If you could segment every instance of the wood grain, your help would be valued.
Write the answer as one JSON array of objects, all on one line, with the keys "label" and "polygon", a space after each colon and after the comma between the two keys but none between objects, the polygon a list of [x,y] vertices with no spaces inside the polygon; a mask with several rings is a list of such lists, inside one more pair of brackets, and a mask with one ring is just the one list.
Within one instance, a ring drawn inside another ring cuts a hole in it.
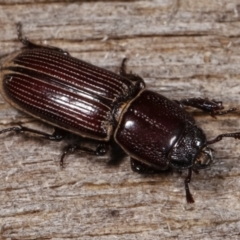
[{"label": "wood grain", "polygon": [[[59,143],[13,134],[0,135],[0,233],[1,239],[82,239],[86,240],[141,239],[240,239],[240,192],[240,140],[226,139],[214,146],[214,163],[211,168],[194,175],[190,186],[196,202],[190,206],[186,204],[183,180],[187,173],[180,175],[176,172],[150,176],[141,176],[131,171],[128,157],[117,166],[109,165],[110,155],[97,158],[78,154],[69,156],[66,160],[68,166],[62,171],[58,165],[62,149],[67,143],[63,141]],[[148,88],[163,94],[172,99],[179,99],[189,97],[208,97],[223,101],[226,107],[240,107],[240,89],[239,85],[240,71],[240,0],[192,0],[112,1],[92,1],[0,0],[0,55],[2,63],[8,54],[20,49],[21,45],[17,40],[16,31],[16,23],[20,21],[23,25],[23,32],[31,40],[39,43],[57,46],[69,51],[72,55],[115,72],[118,71],[122,59],[128,56],[127,70],[138,74],[145,79]],[[214,119],[199,111],[190,109],[210,140],[222,132],[233,132],[240,130],[239,112]],[[52,129],[15,110],[0,98],[0,129],[21,123],[52,132]]]}]

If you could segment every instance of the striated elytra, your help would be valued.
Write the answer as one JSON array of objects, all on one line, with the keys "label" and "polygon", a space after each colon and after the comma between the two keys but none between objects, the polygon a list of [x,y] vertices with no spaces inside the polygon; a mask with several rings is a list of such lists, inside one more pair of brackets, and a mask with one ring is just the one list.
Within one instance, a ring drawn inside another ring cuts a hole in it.
[{"label": "striated elytra", "polygon": [[240,132],[222,134],[208,142],[202,129],[197,126],[193,117],[183,107],[188,106],[197,108],[209,113],[213,116],[226,114],[235,111],[235,107],[223,112],[222,102],[213,100],[198,98],[191,98],[178,101],[169,99],[155,92],[145,89],[144,79],[136,75],[126,73],[124,69],[125,60],[123,60],[119,75],[72,57],[66,52],[59,48],[37,45],[22,37],[19,24],[19,40],[25,45],[20,51],[12,55],[2,66],[1,77],[1,93],[8,102],[18,109],[55,127],[54,134],[49,134],[22,126],[3,129],[0,134],[9,131],[34,133],[48,139],[57,141],[62,140],[67,131],[87,139],[92,139],[100,141],[95,150],[82,146],[79,142],[68,147],[62,155],[61,160],[62,166],[64,157],[68,152],[80,151],[96,155],[104,155],[107,151],[107,145],[114,141],[130,156],[132,169],[140,173],[154,173],[171,168],[179,170],[188,170],[188,174],[185,180],[186,199],[188,203],[194,202],[188,186],[191,179],[192,173],[209,166],[212,161],[212,150],[209,145],[219,141],[224,137],[240,138]]}]

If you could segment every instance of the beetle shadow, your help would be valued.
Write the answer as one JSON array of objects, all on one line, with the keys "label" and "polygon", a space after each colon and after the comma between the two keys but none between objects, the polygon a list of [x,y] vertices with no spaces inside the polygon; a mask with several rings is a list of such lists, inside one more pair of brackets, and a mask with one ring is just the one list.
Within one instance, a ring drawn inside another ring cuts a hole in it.
[{"label": "beetle shadow", "polygon": [[110,153],[110,159],[107,164],[112,167],[117,167],[123,162],[124,158],[128,156],[116,142],[112,139],[110,145],[111,146]]}]

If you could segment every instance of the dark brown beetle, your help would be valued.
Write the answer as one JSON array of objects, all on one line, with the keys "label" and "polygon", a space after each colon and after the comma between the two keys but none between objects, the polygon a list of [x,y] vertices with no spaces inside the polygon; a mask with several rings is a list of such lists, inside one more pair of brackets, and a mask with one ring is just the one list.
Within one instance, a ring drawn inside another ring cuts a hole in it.
[{"label": "dark brown beetle", "polygon": [[196,126],[194,118],[183,107],[190,106],[209,112],[212,116],[225,114],[235,111],[235,107],[223,112],[222,102],[199,98],[184,99],[179,101],[173,101],[159,94],[145,89],[145,83],[141,77],[126,73],[124,69],[124,60],[121,67],[120,75],[113,73],[72,57],[66,52],[61,49],[37,45],[22,37],[19,26],[19,39],[25,46],[21,51],[15,54],[2,66],[1,91],[3,96],[10,104],[34,117],[52,125],[56,129],[53,134],[49,134],[22,126],[18,126],[2,130],[0,134],[9,131],[34,133],[50,140],[58,141],[63,139],[65,132],[70,132],[85,138],[97,140],[99,144],[95,150],[77,144],[69,146],[60,159],[62,165],[65,154],[76,150],[96,155],[104,155],[107,151],[106,145],[113,139],[131,158],[131,166],[133,170],[142,173],[153,173],[172,168],[179,170],[188,169],[188,174],[185,180],[186,197],[188,203],[194,202],[188,186],[191,179],[192,172],[208,167],[212,161],[212,152],[208,145],[218,142],[224,137],[240,138],[240,132],[221,134],[211,141],[207,141],[203,130]]}]

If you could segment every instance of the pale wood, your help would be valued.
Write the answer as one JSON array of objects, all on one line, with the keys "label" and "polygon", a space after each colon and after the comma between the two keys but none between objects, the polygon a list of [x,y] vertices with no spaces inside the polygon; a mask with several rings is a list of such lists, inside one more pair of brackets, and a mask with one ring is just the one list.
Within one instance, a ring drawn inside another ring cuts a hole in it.
[{"label": "pale wood", "polygon": [[[108,166],[109,156],[97,158],[88,156],[72,155],[67,158],[67,167],[62,171],[59,166],[59,157],[66,142],[57,143],[12,134],[0,135],[0,233],[1,239],[82,239],[86,240],[143,239],[240,239],[240,221],[239,217],[240,207],[240,141],[228,139],[215,145],[214,164],[210,169],[201,171],[199,175],[194,174],[191,189],[196,201],[193,205],[186,205],[183,181],[185,174],[172,173],[150,176],[141,176],[131,171],[128,157],[118,166]],[[138,74],[144,78],[149,88],[174,99],[198,96],[213,98],[223,101],[227,107],[237,106],[240,110],[240,0],[199,0],[107,1],[66,1],[0,0],[0,54],[1,58],[22,47],[16,37],[16,22],[22,22],[25,35],[31,40],[60,47],[68,51],[74,56],[111,70],[117,72],[123,57],[129,57],[128,70]],[[198,123],[205,131],[209,139],[223,132],[232,132],[240,130],[239,112],[214,119],[198,111],[193,111]],[[35,122],[30,118],[12,108],[1,99],[0,121],[2,129],[13,123],[25,123],[42,128],[43,125]]]}]

